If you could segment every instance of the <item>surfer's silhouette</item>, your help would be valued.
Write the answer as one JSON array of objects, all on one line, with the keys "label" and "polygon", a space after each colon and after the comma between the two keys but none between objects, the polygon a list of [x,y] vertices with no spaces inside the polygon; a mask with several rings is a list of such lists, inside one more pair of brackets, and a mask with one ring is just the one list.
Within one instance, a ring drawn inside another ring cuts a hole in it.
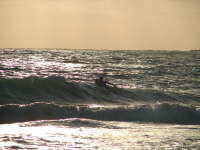
[{"label": "surfer's silhouette", "polygon": [[110,85],[116,87],[115,85],[105,80],[104,80],[102,76],[101,76],[97,79],[95,79],[95,83],[97,86],[104,87],[108,87],[108,85]]}]

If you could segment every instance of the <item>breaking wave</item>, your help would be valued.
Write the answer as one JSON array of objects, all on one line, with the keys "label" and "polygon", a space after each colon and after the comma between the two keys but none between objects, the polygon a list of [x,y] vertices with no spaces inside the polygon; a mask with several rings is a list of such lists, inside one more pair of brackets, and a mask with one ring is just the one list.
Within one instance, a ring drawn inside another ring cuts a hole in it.
[{"label": "breaking wave", "polygon": [[[81,83],[69,81],[63,77],[57,76],[51,76],[46,78],[36,77],[31,77],[19,79],[0,79],[0,123],[7,123],[37,120],[42,120],[74,118],[85,118],[97,120],[120,121],[135,121],[154,122],[179,123],[200,124],[200,111],[196,107],[191,107],[192,101],[199,102],[200,98],[197,96],[185,94],[167,93],[162,91],[147,89],[127,89],[111,87],[101,88],[103,87],[97,87],[92,83]],[[91,104],[97,104],[98,107],[91,107]]]},{"label": "breaking wave", "polygon": [[74,118],[84,118],[97,120],[114,121],[140,121],[144,122],[167,123],[191,124],[200,124],[200,111],[194,107],[185,106],[177,104],[162,103],[152,104],[148,104],[133,106],[128,106],[106,107],[91,107],[87,105],[61,105],[50,103],[39,102],[37,103],[33,103],[25,105],[13,104],[4,105],[0,106],[0,113],[1,117],[0,119],[0,123],[9,123],[26,121],[41,120],[59,119]]},{"label": "breaking wave", "polygon": [[36,77],[31,77],[19,79],[14,78],[10,79],[6,79],[2,78],[0,80],[0,105],[11,104],[27,104],[35,102],[50,102],[54,101],[56,103],[63,104],[67,104],[76,103],[80,104],[88,103],[86,104],[95,103],[101,104],[104,103],[108,103],[125,104],[138,101],[151,102],[162,101],[160,102],[166,101],[175,102],[185,101],[183,102],[192,101],[199,101],[200,99],[198,96],[172,93],[149,89],[127,89],[111,87],[104,88],[100,87],[96,87],[93,83],[81,83],[69,81],[64,78],[65,77],[59,76],[51,76],[46,78]]}]

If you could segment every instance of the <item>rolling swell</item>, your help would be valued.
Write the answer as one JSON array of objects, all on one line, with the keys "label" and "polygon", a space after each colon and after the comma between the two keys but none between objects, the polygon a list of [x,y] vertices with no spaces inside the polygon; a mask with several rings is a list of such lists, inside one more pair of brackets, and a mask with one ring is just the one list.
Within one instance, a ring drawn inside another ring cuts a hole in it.
[{"label": "rolling swell", "polygon": [[185,106],[176,104],[162,103],[155,104],[151,105],[149,104],[125,107],[124,106],[112,107],[91,107],[87,105],[60,105],[52,103],[45,103],[39,102],[41,103],[34,103],[23,105],[16,104],[12,104],[4,105],[0,106],[0,123],[9,123],[26,121],[41,120],[59,119],[72,118],[85,118],[97,120],[114,121],[140,121],[145,122],[166,123],[190,124],[200,124],[200,111],[193,107]]},{"label": "rolling swell", "polygon": [[118,98],[124,99],[126,98],[130,98],[134,95],[130,92],[122,89],[112,88],[105,88],[97,87],[93,84],[80,83],[68,81],[63,77],[55,76],[51,76],[46,78],[35,77],[31,77],[20,79],[15,78],[9,79],[0,79],[0,105],[9,104],[28,104],[34,102],[38,102],[42,101],[49,102],[54,101],[57,103],[88,103],[92,102],[95,103],[108,102],[112,102]]},{"label": "rolling swell", "polygon": [[10,79],[6,79],[2,78],[0,80],[0,105],[11,104],[27,104],[35,102],[50,102],[54,101],[56,103],[62,104],[66,104],[76,103],[81,104],[88,103],[86,104],[95,103],[106,103],[125,104],[134,102],[138,101],[151,102],[161,101],[161,102],[165,101],[176,102],[185,102],[183,103],[194,101],[199,101],[200,97],[189,95],[184,95],[173,93],[165,93],[160,91],[148,89],[128,89],[109,87],[105,88],[97,87],[92,83],[80,83],[76,82],[68,81],[63,77],[57,76],[51,76],[46,78],[36,77],[31,77],[19,79],[14,78]]}]

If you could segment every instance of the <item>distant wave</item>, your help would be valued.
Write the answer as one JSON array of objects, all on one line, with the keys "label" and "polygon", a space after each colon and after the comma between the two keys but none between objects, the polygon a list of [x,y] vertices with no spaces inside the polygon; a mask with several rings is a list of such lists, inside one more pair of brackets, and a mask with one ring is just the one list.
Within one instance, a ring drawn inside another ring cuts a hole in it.
[{"label": "distant wave", "polygon": [[41,120],[59,119],[72,118],[85,118],[97,120],[114,121],[138,121],[145,122],[166,123],[190,124],[200,124],[200,111],[193,107],[185,106],[176,104],[162,103],[153,104],[153,105],[148,104],[142,105],[134,106],[102,107],[90,107],[86,105],[56,105],[58,104],[39,102],[41,103],[33,103],[25,105],[14,104],[4,105],[0,106],[0,123],[9,123],[26,121]]},{"label": "distant wave", "polygon": [[67,81],[64,77],[60,76],[51,76],[46,78],[36,77],[31,77],[20,79],[11,78],[13,79],[8,79],[0,78],[0,105],[11,104],[27,104],[35,102],[50,102],[54,101],[56,103],[63,104],[80,103],[78,104],[91,103],[106,103],[125,104],[139,101],[150,102],[162,101],[179,102],[184,102],[199,101],[200,99],[198,96],[182,94],[171,93],[167,93],[160,91],[148,89],[126,89],[110,87],[106,88],[97,87],[91,83],[80,83]]}]

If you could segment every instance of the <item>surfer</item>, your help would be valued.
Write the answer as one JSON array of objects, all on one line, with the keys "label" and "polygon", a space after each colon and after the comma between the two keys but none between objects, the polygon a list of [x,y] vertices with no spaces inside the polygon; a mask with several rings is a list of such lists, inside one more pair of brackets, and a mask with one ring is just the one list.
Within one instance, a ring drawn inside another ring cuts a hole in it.
[{"label": "surfer", "polygon": [[104,80],[102,76],[101,76],[97,79],[95,79],[95,84],[98,86],[103,87],[107,87],[107,85],[111,85],[115,87],[117,87],[115,85],[109,82]]}]

